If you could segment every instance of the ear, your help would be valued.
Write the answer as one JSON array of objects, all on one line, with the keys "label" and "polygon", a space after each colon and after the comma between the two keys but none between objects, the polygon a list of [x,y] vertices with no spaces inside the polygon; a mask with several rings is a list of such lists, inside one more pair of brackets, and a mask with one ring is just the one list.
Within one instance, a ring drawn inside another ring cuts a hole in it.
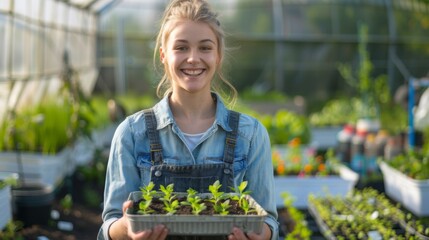
[{"label": "ear", "polygon": [[165,54],[163,49],[161,46],[159,49],[160,60],[163,64],[165,59]]}]

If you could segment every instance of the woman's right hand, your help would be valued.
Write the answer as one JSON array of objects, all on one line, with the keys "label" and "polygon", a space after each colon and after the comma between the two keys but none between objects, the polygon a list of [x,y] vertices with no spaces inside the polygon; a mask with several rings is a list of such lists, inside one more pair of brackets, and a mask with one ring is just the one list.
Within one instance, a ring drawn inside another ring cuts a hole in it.
[{"label": "woman's right hand", "polygon": [[109,235],[112,240],[121,239],[144,240],[164,240],[168,234],[168,229],[163,225],[158,225],[151,229],[146,230],[136,233],[132,232],[130,225],[129,227],[129,222],[125,213],[128,208],[132,207],[132,201],[126,201],[123,205],[123,216],[112,224],[109,229]]}]

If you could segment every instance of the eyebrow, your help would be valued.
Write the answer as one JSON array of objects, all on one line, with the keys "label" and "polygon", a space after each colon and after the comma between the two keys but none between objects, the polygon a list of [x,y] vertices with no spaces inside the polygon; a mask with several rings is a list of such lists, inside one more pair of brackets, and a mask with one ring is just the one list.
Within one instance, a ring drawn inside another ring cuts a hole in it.
[{"label": "eyebrow", "polygon": [[[204,40],[200,40],[199,43],[210,42],[214,44],[216,43],[212,40],[210,39],[202,39]],[[176,42],[179,42],[188,43],[188,41],[183,39],[177,39]]]}]

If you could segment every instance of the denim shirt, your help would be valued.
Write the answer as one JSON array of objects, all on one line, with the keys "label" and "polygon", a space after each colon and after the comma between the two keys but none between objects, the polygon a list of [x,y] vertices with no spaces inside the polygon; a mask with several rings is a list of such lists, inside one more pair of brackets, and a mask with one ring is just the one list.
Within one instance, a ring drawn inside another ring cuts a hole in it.
[{"label": "denim shirt", "polygon": [[[139,191],[141,186],[147,185],[150,181],[150,171],[151,165],[149,140],[146,133],[146,127],[142,110],[126,118],[117,128],[112,141],[107,169],[104,195],[103,224],[98,235],[98,239],[108,239],[108,229],[112,223],[122,216],[122,206],[129,196],[130,192]],[[278,239],[278,231],[277,212],[275,199],[273,171],[270,143],[268,133],[261,123],[254,118],[241,113],[233,166],[234,172],[234,183],[236,188],[243,181],[248,181],[247,190],[251,191],[251,196],[269,213],[265,221],[270,227],[272,231],[272,239]],[[168,97],[164,98],[153,107],[157,121],[157,128],[163,149],[164,163],[171,165],[184,165],[222,163],[226,132],[231,130],[227,119],[228,111],[220,98],[214,94],[217,99],[216,116],[214,123],[204,135],[192,152],[185,143],[183,134],[174,120],[168,101]]]}]

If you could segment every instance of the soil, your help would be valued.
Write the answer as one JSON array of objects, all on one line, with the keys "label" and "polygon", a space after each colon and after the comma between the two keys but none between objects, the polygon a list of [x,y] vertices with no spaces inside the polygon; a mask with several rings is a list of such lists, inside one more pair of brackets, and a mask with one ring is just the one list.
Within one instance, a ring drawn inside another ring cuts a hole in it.
[{"label": "soil", "polygon": [[[150,214],[159,214],[163,215],[168,213],[164,208],[164,203],[158,198],[154,198],[151,203],[150,208],[154,211]],[[229,204],[230,206],[228,209],[228,215],[245,215],[244,210],[238,205],[238,201],[231,199]],[[213,201],[212,203],[209,199],[202,199],[202,203],[207,207],[198,214],[200,215],[212,215],[219,214],[215,212]],[[179,205],[178,210],[173,214],[178,215],[192,215],[192,207],[188,205]],[[141,200],[134,203],[133,210],[134,214],[137,214],[139,204]],[[252,211],[247,214],[250,215],[257,215],[256,211]],[[182,202],[186,200],[184,196],[183,198],[178,198],[179,202]]]}]

